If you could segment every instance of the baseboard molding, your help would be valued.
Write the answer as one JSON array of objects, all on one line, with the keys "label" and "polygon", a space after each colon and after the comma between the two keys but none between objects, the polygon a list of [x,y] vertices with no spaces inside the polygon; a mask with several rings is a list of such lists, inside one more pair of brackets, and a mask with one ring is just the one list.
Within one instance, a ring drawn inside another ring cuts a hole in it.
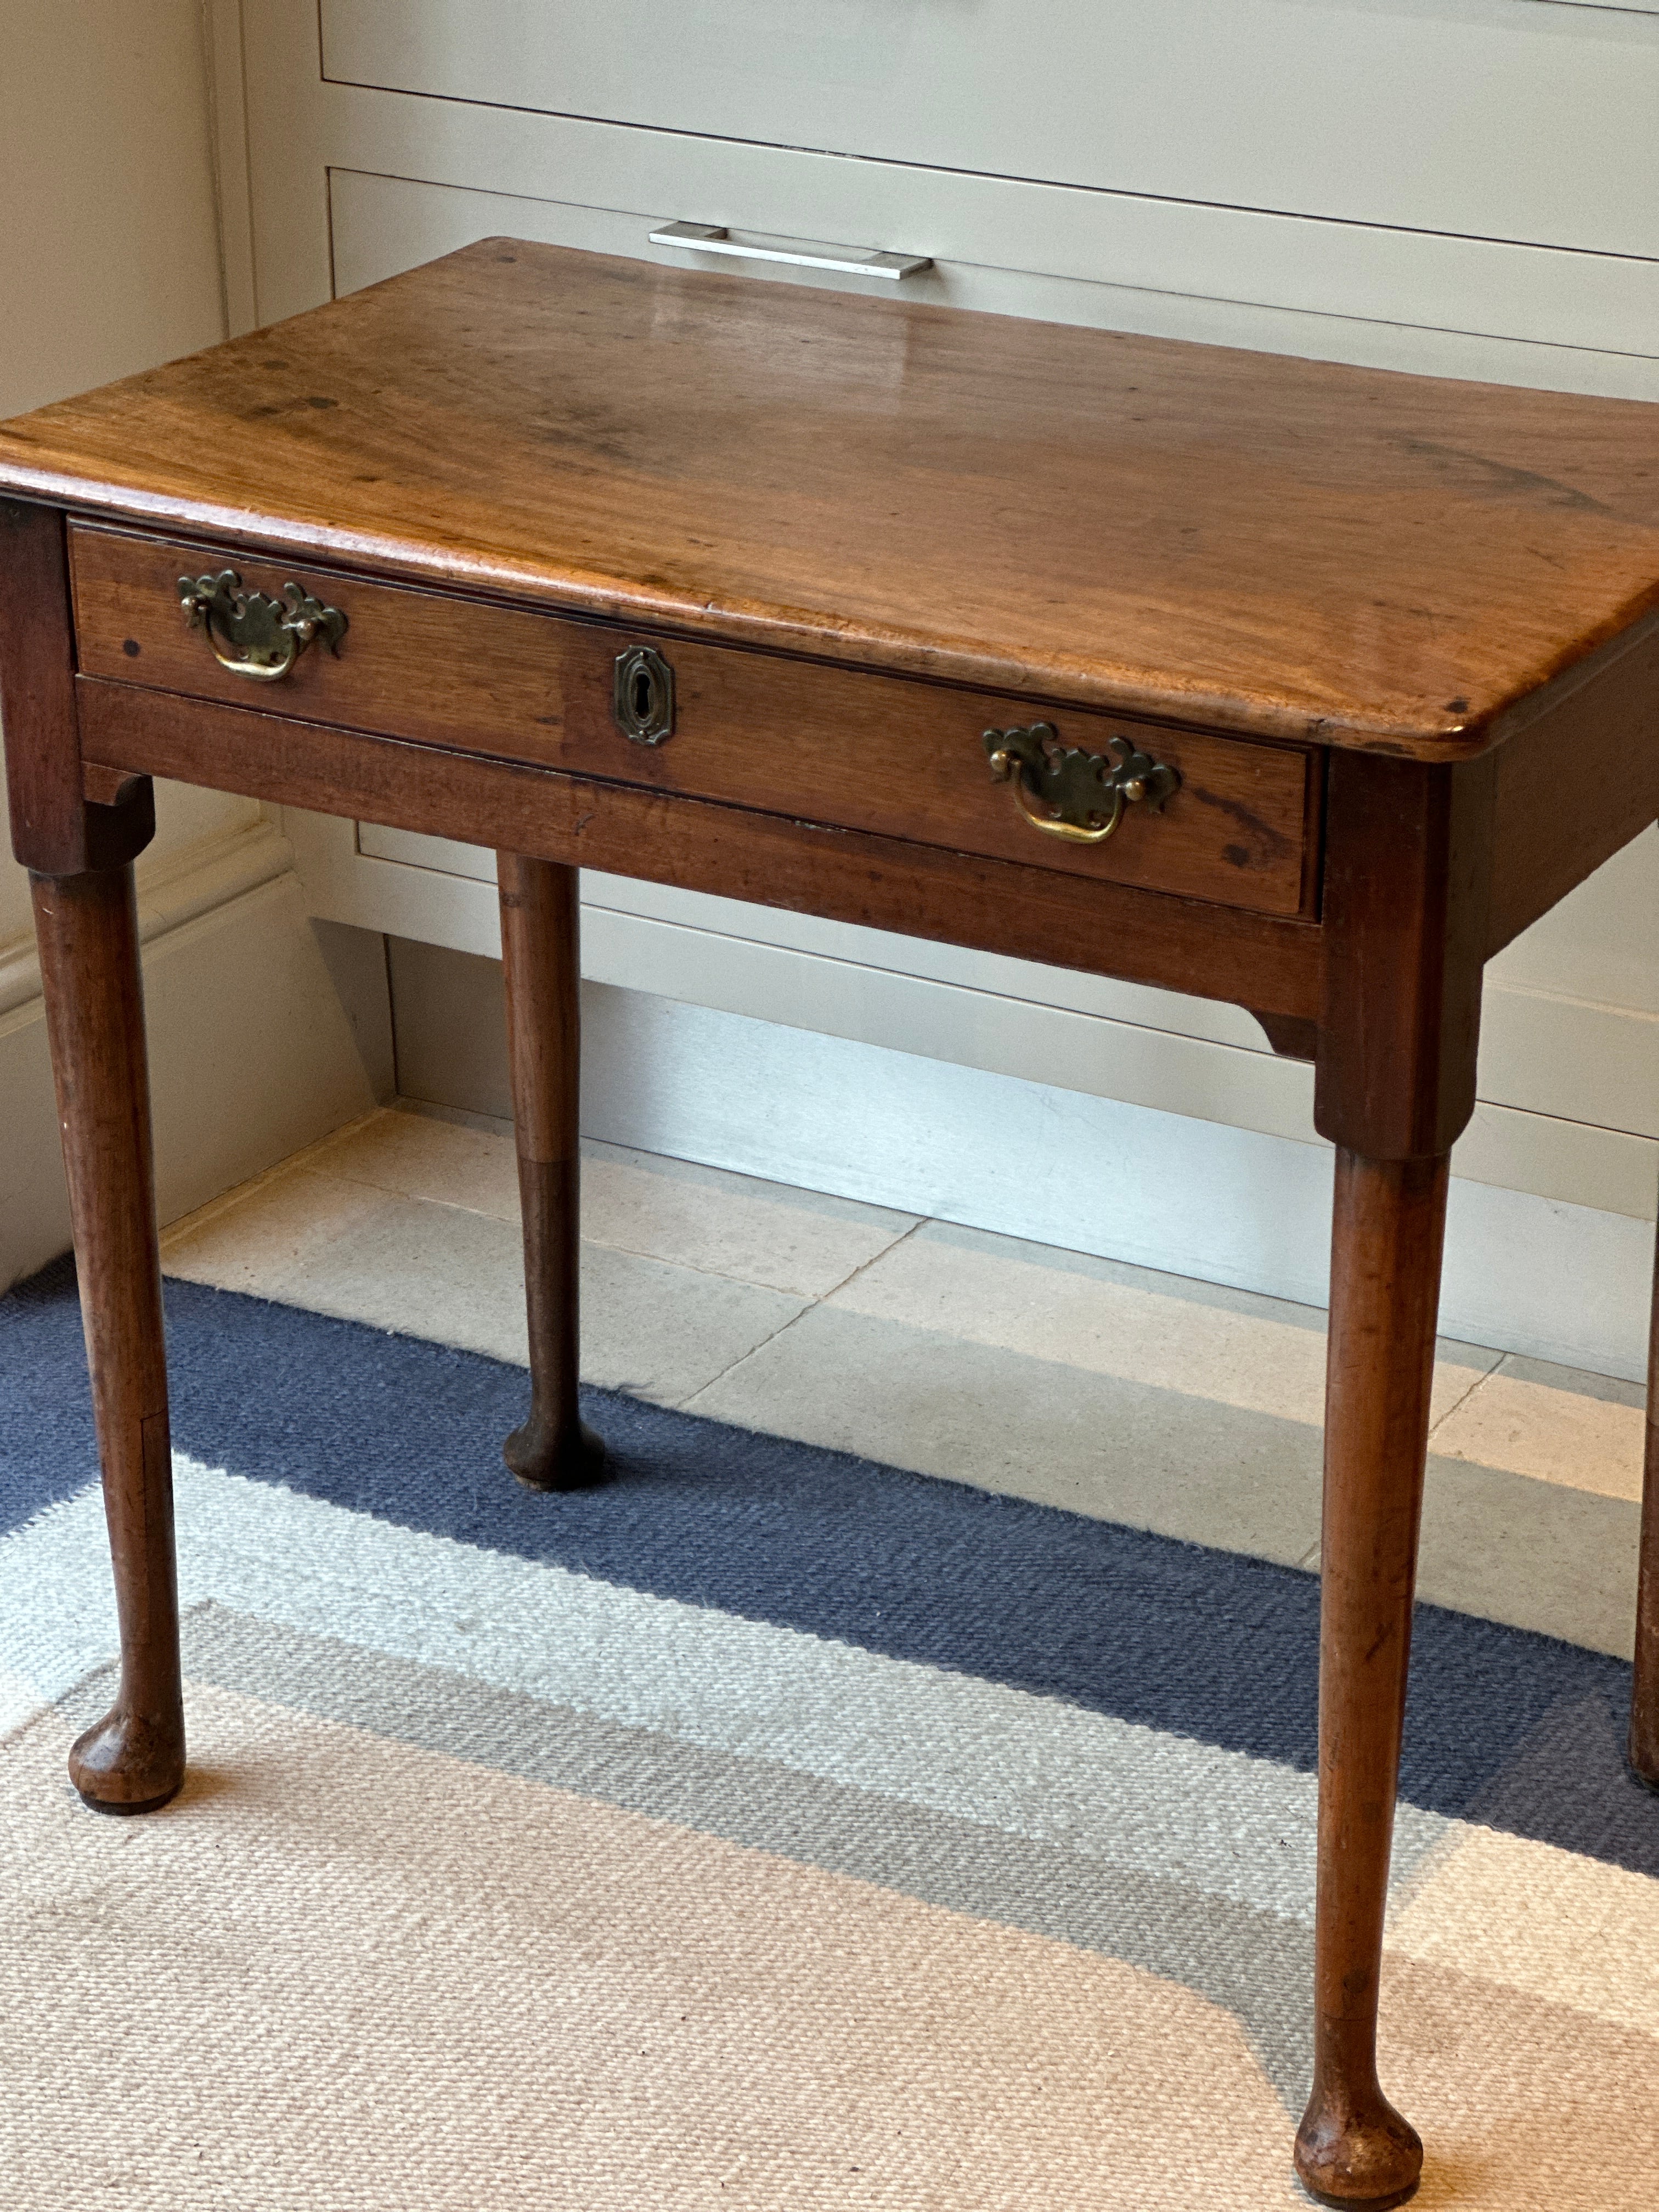
[{"label": "baseboard molding", "polygon": [[[1312,1144],[1312,1074],[1305,1064],[1274,1058],[1255,1022],[1241,1009],[1081,974],[598,873],[583,873],[583,966],[589,980],[1037,1082],[1248,1131]],[[1455,1156],[1455,1173],[1469,1181],[1651,1223],[1659,1180],[1659,1019],[1632,1006],[1601,1004],[1497,971],[1487,973],[1479,1106]],[[491,854],[445,841],[284,811],[313,913],[429,945],[499,958],[499,922]]]},{"label": "baseboard molding", "polygon": [[[583,1131],[590,1137],[1319,1306],[1327,1301],[1333,1154],[1323,1142],[1206,1121],[1074,1088],[591,981],[584,985]],[[1441,1318],[1446,1335],[1634,1380],[1644,1372],[1651,1220],[1455,1176],[1452,1187]],[[414,1099],[503,1119],[511,1114],[499,963],[412,940],[391,945],[401,1089]]]},{"label": "baseboard molding", "polygon": [[[584,877],[584,962],[590,1016],[584,1126],[611,1140],[1314,1304],[1327,1297],[1331,1157],[1311,1127],[1311,1070],[1274,1057],[1244,1013],[1092,978],[600,876]],[[1489,972],[1483,1040],[1483,1099],[1455,1152],[1443,1314],[1449,1334],[1637,1381],[1644,1373],[1659,1141],[1659,1018]],[[489,854],[289,811],[285,817],[314,911],[392,933],[421,971],[409,1000],[427,1001],[425,1039],[398,1027],[405,1089],[437,1104],[507,1113],[499,983],[481,964],[499,954],[498,913]]]},{"label": "baseboard molding", "polygon": [[[669,1000],[590,984],[585,995],[584,1130],[596,1137],[1010,1235],[1319,1305],[1327,1302],[1333,1154],[1330,1148]],[[1443,1335],[1637,1381],[1644,1378],[1654,1236],[1650,1221],[1454,1177],[1440,1316]]]},{"label": "baseboard molding", "polygon": [[[198,842],[152,867],[139,864],[137,892],[140,942],[147,946],[197,918],[220,908],[294,870],[294,855],[286,838],[270,822],[261,821]],[[33,938],[26,935],[0,947],[0,1018],[40,1000],[41,984]]]},{"label": "baseboard molding", "polygon": [[[195,848],[141,881],[139,900],[155,1120],[158,1206],[166,1223],[372,1107],[392,1090],[390,1030],[379,940],[311,921],[283,839],[264,823]],[[27,1274],[69,1246],[70,1228],[37,965],[31,945],[15,944],[0,961],[0,1127],[7,1134],[0,1170],[0,1286]]]}]

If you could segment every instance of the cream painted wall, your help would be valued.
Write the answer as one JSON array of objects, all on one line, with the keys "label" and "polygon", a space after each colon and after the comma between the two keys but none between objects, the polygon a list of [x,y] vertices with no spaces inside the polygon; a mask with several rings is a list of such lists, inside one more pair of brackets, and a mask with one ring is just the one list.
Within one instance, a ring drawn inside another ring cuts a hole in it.
[{"label": "cream painted wall", "polygon": [[0,287],[6,306],[0,328],[0,384],[10,412],[136,371],[221,337],[223,319],[200,0],[146,0],[141,8],[111,6],[106,0],[0,0],[0,52],[4,52],[5,130],[0,136]]},{"label": "cream painted wall", "polygon": [[[4,54],[5,119],[0,149],[0,419],[216,342],[224,335],[224,312],[200,0],[146,0],[136,9],[102,0],[0,0],[0,54]],[[167,787],[158,793],[158,836],[146,866],[172,860],[191,842],[258,819],[257,805],[216,794]],[[30,928],[27,881],[6,847],[0,857],[0,951]]]},{"label": "cream painted wall", "polygon": [[[210,15],[202,1],[0,0],[0,76],[6,114],[0,137],[0,418],[219,341],[227,329],[210,105]],[[288,846],[253,802],[175,785],[157,789],[158,837],[139,863],[139,903],[153,1069],[158,1194],[165,1221],[368,1109],[390,1091],[392,1068],[380,938],[315,923],[304,908]],[[67,1246],[69,1229],[25,874],[0,839],[0,1289]]]}]

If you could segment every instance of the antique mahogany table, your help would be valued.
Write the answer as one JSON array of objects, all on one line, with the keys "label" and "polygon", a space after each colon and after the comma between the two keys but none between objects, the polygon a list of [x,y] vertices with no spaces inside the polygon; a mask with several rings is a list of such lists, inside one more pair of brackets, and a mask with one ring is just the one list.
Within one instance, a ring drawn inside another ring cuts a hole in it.
[{"label": "antique mahogany table", "polygon": [[[1449,1149],[1472,1112],[1483,962],[1659,815],[1659,408],[1327,366],[697,273],[494,240],[333,305],[0,428],[0,669],[15,853],[31,871],[116,1576],[123,1671],[113,1711],[74,1747],[71,1776],[89,1804],[132,1813],[166,1802],[184,1771],[167,1397],[131,863],[152,833],[154,775],[497,848],[530,1312],[532,1412],[505,1451],[523,1481],[555,1492],[593,1477],[603,1453],[575,1412],[579,864],[1234,1001],[1255,1012],[1275,1049],[1315,1060],[1316,1127],[1337,1147],[1324,1495],[1315,2077],[1295,2155],[1308,2186],[1338,2203],[1393,2203],[1415,2185],[1422,2148],[1375,2074],[1377,1978],[1409,1634]],[[1659,1534],[1650,1481],[1632,1763],[1659,1780]]]}]

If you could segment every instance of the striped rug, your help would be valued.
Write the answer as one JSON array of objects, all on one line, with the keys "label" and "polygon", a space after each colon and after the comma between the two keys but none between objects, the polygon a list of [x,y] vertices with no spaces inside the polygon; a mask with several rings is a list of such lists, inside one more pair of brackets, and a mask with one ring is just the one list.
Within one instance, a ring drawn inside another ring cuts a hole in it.
[{"label": "striped rug", "polygon": [[[59,1267],[0,1303],[0,2203],[27,2208],[1256,2208],[1301,2202],[1287,2160],[1308,2073],[1317,1588],[1311,1576],[597,1394],[588,1410],[616,1454],[609,1486],[566,1499],[524,1494],[499,1465],[499,1437],[521,1417],[523,1371],[468,1353],[187,1283],[168,1285],[192,1773],[173,1808],[131,1823],[89,1816],[67,1788],[65,1744],[108,1694],[112,1609],[72,1279]],[[1383,2004],[1384,2080],[1430,2143],[1422,2205],[1650,2212],[1659,2172],[1659,1800],[1629,1781],[1620,1756],[1629,1670],[1604,1656],[1455,1613],[1420,1608]]]}]

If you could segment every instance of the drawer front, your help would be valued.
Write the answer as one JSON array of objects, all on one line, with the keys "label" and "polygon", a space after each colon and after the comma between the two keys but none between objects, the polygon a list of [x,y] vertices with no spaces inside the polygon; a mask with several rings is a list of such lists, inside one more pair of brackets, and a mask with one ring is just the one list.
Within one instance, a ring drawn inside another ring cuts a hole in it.
[{"label": "drawer front", "polygon": [[[1212,737],[1086,710],[873,673],[392,586],[90,527],[76,527],[70,538],[79,665],[88,674],[753,808],[1288,916],[1308,910],[1318,755],[1310,750]],[[1023,814],[1015,787],[992,776],[984,732],[1048,720],[1066,745],[1113,760],[1131,744],[1176,771],[1181,783],[1161,811],[1127,804],[1118,831],[1100,844],[1075,843],[1038,830]],[[290,582],[347,617],[337,652],[319,637],[277,681],[260,681],[222,667],[203,629],[189,627],[179,598],[179,577],[213,574],[231,565],[245,586],[277,599]],[[617,657],[642,644],[658,650],[673,671],[673,732],[656,744],[625,736],[614,714]]]}]

